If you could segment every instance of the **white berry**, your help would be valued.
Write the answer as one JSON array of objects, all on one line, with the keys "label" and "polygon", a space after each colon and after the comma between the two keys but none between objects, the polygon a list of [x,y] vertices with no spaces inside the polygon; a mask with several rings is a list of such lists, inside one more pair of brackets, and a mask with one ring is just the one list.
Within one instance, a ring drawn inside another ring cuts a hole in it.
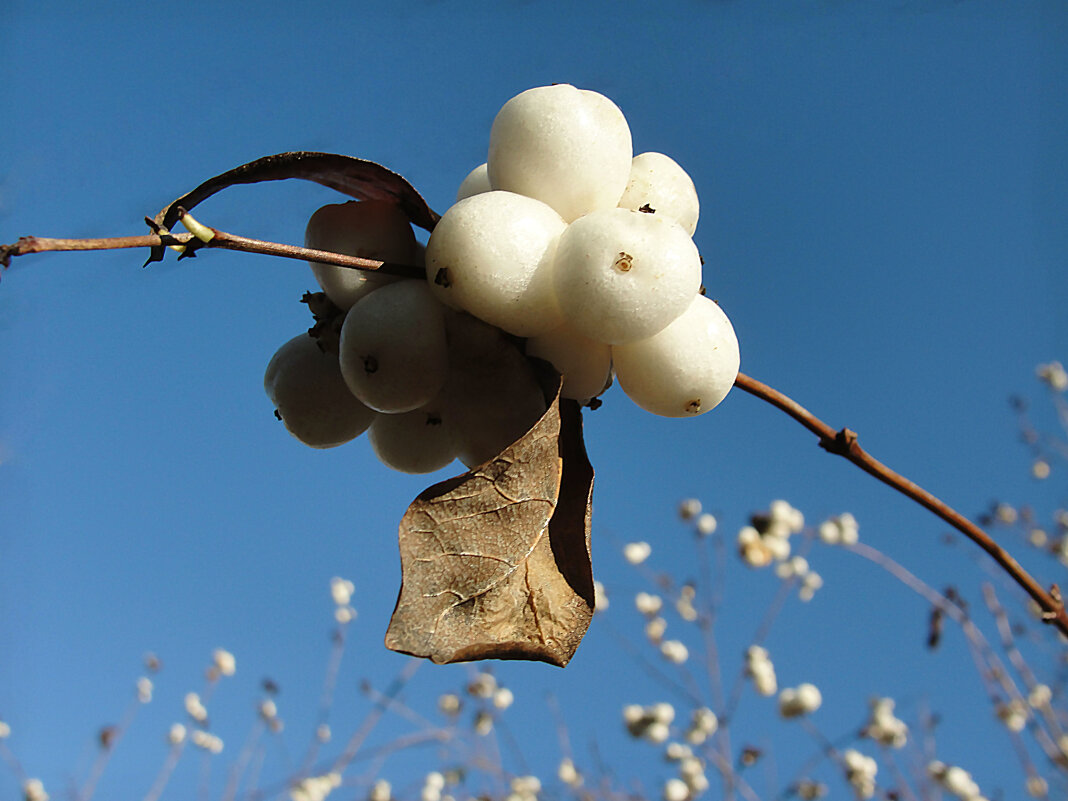
[{"label": "white berry", "polygon": [[553,266],[553,275],[557,298],[564,315],[574,328],[595,341],[618,344],[646,338],[660,331],[684,311],[699,291],[701,280],[701,262],[699,253],[691,238],[677,223],[655,215],[624,209],[614,208],[591,213],[570,224],[560,237]]},{"label": "white berry", "polygon": [[552,284],[552,259],[559,236],[566,226],[558,214],[539,201],[509,192],[493,191],[471,196],[453,205],[440,220],[430,238],[426,254],[427,278],[437,296],[489,323],[518,336],[531,336],[558,326],[562,321]]},{"label": "white berry", "polygon": [[738,341],[729,319],[715,302],[703,296],[697,296],[683,314],[659,333],[649,338],[612,348],[614,370],[622,390],[640,407],[655,414],[671,417],[692,416],[706,412],[720,403],[732,387],[740,365]]},{"label": "white berry", "polygon": [[292,435],[305,444],[317,448],[335,447],[353,439],[365,431],[377,415],[354,397],[343,379],[336,354],[324,353],[314,338],[305,332],[284,344],[271,359],[264,375],[264,387],[279,416]]},{"label": "white berry", "polygon": [[696,230],[699,214],[699,200],[693,181],[677,162],[662,153],[646,152],[633,157],[628,184],[619,203],[620,207],[637,211],[644,208],[650,212],[674,220],[692,236]]},{"label": "white berry", "polygon": [[550,205],[568,222],[594,210],[616,206],[627,184],[633,154],[630,130],[622,113],[612,101],[597,92],[581,90],[567,83],[530,89],[510,99],[498,113],[491,128],[488,159],[488,174],[491,187],[530,196]]},{"label": "white berry", "polygon": [[[382,200],[364,200],[323,206],[313,214],[307,225],[305,236],[306,247],[370,259],[405,264],[418,264],[417,244],[409,220],[395,203]],[[315,262],[309,262],[317,281],[330,300],[345,311],[372,289],[397,280],[395,276]]]},{"label": "white berry", "polygon": [[428,403],[443,387],[447,371],[447,351],[444,322],[444,309],[432,295],[426,283],[420,280],[405,280],[383,286],[361,299],[349,310],[341,330],[339,362],[342,374],[351,391],[366,405],[378,411],[392,413],[411,411]]}]

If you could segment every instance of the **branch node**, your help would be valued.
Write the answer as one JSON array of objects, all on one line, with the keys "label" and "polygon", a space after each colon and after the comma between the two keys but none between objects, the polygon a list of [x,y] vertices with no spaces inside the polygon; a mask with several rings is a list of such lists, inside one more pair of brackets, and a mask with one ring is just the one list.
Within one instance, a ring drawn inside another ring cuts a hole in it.
[{"label": "branch node", "polygon": [[857,446],[858,435],[853,431],[847,428],[844,428],[835,433],[833,439],[828,437],[822,437],[819,443],[820,447],[833,454],[843,456],[848,456]]}]

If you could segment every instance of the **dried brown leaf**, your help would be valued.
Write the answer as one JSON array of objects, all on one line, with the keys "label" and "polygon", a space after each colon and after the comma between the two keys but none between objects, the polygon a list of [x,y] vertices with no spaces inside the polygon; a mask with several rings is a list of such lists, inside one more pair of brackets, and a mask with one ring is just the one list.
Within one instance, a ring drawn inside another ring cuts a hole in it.
[{"label": "dried brown leaf", "polygon": [[[179,208],[189,211],[204,200],[230,186],[293,178],[313,181],[360,200],[376,199],[393,201],[406,213],[412,223],[427,230],[432,230],[440,216],[432,210],[414,187],[400,175],[375,162],[344,155],[318,152],[296,151],[267,156],[235,168],[207,180],[163,209],[150,224],[154,230],[169,232],[179,218]],[[162,260],[163,250],[155,247],[150,261]]]},{"label": "dried brown leaf", "polygon": [[523,437],[491,461],[471,471],[427,489],[408,507],[399,531],[403,586],[385,638],[388,648],[445,663],[490,658],[540,660],[563,667],[571,659],[589,625],[595,603],[589,544],[593,472],[582,443],[581,412],[575,401],[561,400],[557,393],[545,414]]}]

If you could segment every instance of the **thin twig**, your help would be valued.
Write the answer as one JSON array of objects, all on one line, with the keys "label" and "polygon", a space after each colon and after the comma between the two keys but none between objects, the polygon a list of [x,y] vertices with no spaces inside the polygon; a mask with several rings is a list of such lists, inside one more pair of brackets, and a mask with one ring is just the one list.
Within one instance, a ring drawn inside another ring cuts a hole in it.
[{"label": "thin twig", "polygon": [[990,555],[1041,607],[1044,621],[1056,626],[1061,633],[1068,636],[1068,616],[1056,584],[1048,592],[984,531],[958,512],[930,493],[881,463],[859,446],[856,433],[847,428],[836,431],[795,401],[778,391],[746,375],[739,373],[735,386],[770,403],[785,412],[819,437],[821,447],[830,453],[842,456],[866,472],[915,501],[964,534]]},{"label": "thin twig", "polygon": [[329,264],[342,267],[377,272],[409,278],[425,278],[425,270],[417,266],[391,263],[303,247],[254,239],[206,227],[213,234],[208,242],[198,239],[191,233],[169,234],[150,234],[134,236],[90,239],[71,239],[24,236],[13,244],[0,246],[0,265],[8,268],[11,258],[35,253],[87,251],[138,248],[179,247],[186,248],[185,254],[189,255],[202,248],[217,248]]}]

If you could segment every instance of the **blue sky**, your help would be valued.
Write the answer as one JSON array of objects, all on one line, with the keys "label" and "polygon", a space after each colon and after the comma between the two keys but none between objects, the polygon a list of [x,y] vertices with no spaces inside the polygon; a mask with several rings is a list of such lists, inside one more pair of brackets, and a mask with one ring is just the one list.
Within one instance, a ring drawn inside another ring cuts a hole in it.
[{"label": "blue sky", "polygon": [[[534,85],[565,81],[609,95],[628,116],[636,149],[668,152],[694,177],[703,207],[695,239],[706,262],[704,282],[734,321],[744,371],[790,394],[833,425],[854,428],[869,451],[972,516],[998,498],[1047,510],[1068,503],[1063,471],[1036,485],[1005,399],[1012,393],[1037,393],[1035,364],[1068,357],[1066,31],[1068,8],[1058,2],[585,3],[407,4],[186,4],[160,11],[140,4],[12,1],[0,13],[6,34],[0,88],[6,120],[0,165],[0,242],[26,235],[103,236],[142,232],[141,220],[207,177],[271,152],[320,149],[373,159],[406,176],[439,213],[449,207],[460,180],[484,158],[491,120],[506,99]],[[400,581],[395,528],[408,502],[435,478],[397,475],[378,465],[364,439],[326,453],[303,448],[275,422],[261,379],[272,352],[308,325],[300,297],[313,281],[301,263],[218,251],[141,270],[142,252],[35,255],[17,260],[0,285],[0,717],[12,726],[11,748],[56,796],[83,775],[98,727],[119,718],[147,650],[164,659],[155,700],[141,714],[100,783],[99,798],[143,796],[165,754],[163,736],[216,646],[235,652],[239,673],[219,690],[212,720],[229,744],[212,776],[218,796],[267,674],[278,680],[289,753],[298,753],[312,730],[330,623],[329,577],[352,579],[357,609],[334,724],[352,730],[363,713],[358,676],[383,687],[406,661],[380,645]],[[693,573],[692,536],[672,518],[678,500],[694,495],[718,516],[728,544],[749,515],[784,497],[814,522],[848,510],[860,521],[861,537],[939,587],[955,582],[977,607],[984,571],[967,545],[941,546],[942,525],[845,463],[825,455],[798,425],[741,392],[698,420],[652,419],[615,390],[586,421],[587,445],[596,470],[593,569],[614,600],[566,670],[507,662],[492,669],[517,695],[510,728],[531,769],[550,776],[560,755],[545,693],[558,696],[579,761],[588,761],[591,740],[619,774],[654,793],[670,771],[650,746],[628,741],[619,722],[622,704],[677,700],[625,654],[613,632],[641,643],[641,622],[629,598],[649,584],[620,557],[623,542],[649,540],[652,567],[683,581]],[[768,639],[783,685],[814,680],[826,698],[816,722],[832,739],[857,727],[871,695],[893,695],[908,716],[927,703],[941,713],[940,757],[969,767],[986,792],[1018,793],[1019,768],[986,703],[959,635],[934,655],[923,650],[926,606],[855,556],[817,549],[810,558],[827,583],[810,605],[788,604]],[[203,204],[197,218],[220,229],[283,242],[300,242],[308,215],[339,196],[310,183],[239,186]],[[724,669],[732,677],[777,583],[730,560],[719,632]],[[735,740],[772,748],[781,784],[818,748],[800,732],[775,723],[771,703],[747,695],[735,723]],[[437,693],[465,682],[465,668],[423,666],[406,694],[428,716]],[[433,753],[400,756],[381,770],[401,788],[431,766]],[[180,767],[171,797],[196,784],[195,764]],[[285,757],[269,750],[265,777],[285,775]],[[1064,569],[1025,556],[1047,582]],[[0,796],[15,797],[15,779],[0,769]],[[391,718],[382,737],[411,725]]]}]

